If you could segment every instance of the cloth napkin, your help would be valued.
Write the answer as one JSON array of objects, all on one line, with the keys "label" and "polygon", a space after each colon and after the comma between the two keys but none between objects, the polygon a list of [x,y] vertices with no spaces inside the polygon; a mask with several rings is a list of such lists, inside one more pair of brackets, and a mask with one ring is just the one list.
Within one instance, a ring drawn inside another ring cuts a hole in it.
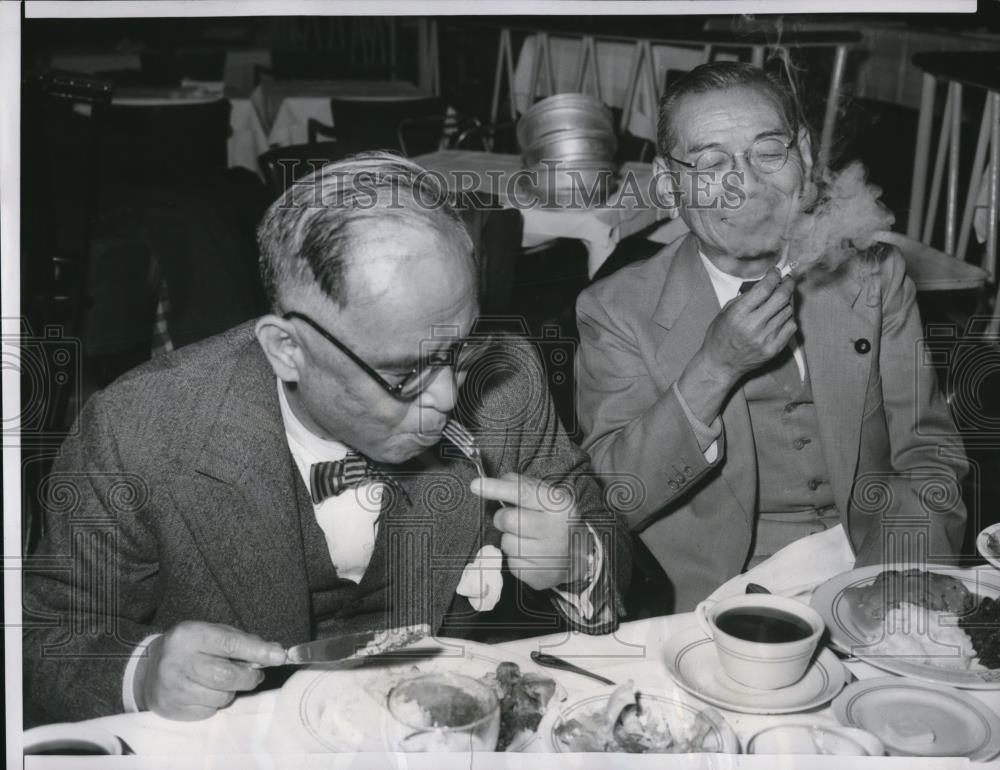
[{"label": "cloth napkin", "polygon": [[752,582],[761,585],[773,593],[791,597],[806,598],[819,586],[834,576],[854,568],[855,557],[841,524],[826,530],[794,541],[754,568],[731,579],[711,593],[710,599],[717,600],[744,593],[748,583]]}]

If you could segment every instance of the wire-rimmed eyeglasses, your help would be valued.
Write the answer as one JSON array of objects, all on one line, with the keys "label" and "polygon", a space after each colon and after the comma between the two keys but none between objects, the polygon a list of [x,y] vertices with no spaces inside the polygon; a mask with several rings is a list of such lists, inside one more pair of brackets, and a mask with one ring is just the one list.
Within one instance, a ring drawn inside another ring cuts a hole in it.
[{"label": "wire-rimmed eyeglasses", "polygon": [[672,161],[692,170],[725,173],[734,169],[736,156],[743,155],[751,166],[760,173],[771,174],[781,170],[787,162],[790,150],[795,142],[795,137],[787,141],[777,137],[764,137],[756,141],[744,152],[732,153],[719,149],[713,149],[703,152],[692,162],[681,160],[667,153],[667,158]]}]

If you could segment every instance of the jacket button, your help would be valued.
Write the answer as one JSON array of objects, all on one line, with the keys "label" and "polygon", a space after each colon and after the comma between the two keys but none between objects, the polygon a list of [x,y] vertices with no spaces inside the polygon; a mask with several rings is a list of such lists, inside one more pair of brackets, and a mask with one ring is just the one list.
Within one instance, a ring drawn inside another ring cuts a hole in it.
[{"label": "jacket button", "polygon": [[855,351],[859,354],[867,354],[871,349],[871,344],[869,340],[865,338],[860,338],[854,342]]},{"label": "jacket button", "polygon": [[669,480],[668,483],[669,488],[673,490],[678,490],[679,486],[675,480]]},{"label": "jacket button", "polygon": [[807,483],[808,488],[812,491],[816,491],[823,482],[818,479],[812,479]]},{"label": "jacket button", "polygon": [[802,449],[812,441],[808,438],[797,438],[793,443],[794,448],[797,450],[801,450]]},{"label": "jacket button", "polygon": [[790,402],[784,406],[784,412],[789,414],[793,412],[797,409],[798,404],[794,402]]}]

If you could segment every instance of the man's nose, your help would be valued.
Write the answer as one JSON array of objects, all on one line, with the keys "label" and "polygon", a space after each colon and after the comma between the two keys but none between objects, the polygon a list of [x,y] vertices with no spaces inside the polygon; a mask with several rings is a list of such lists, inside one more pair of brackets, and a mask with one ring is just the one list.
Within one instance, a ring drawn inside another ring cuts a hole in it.
[{"label": "man's nose", "polygon": [[443,413],[449,413],[454,410],[457,400],[457,386],[455,370],[452,366],[445,366],[440,368],[422,394],[421,399],[422,405],[431,407]]}]

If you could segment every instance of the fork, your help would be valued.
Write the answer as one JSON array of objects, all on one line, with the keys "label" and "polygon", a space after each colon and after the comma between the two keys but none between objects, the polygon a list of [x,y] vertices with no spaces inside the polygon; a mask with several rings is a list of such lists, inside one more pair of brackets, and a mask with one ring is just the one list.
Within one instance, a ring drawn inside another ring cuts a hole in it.
[{"label": "fork", "polygon": [[446,424],[442,433],[475,467],[480,478],[484,479],[489,477],[476,438],[457,420],[451,419]]},{"label": "fork", "polygon": [[[457,420],[451,419],[446,424],[442,433],[475,467],[480,479],[489,478],[479,445],[474,435]],[[489,534],[487,539],[490,544],[499,547],[502,534],[490,521],[488,526]],[[504,507],[501,502],[496,508]]]}]

